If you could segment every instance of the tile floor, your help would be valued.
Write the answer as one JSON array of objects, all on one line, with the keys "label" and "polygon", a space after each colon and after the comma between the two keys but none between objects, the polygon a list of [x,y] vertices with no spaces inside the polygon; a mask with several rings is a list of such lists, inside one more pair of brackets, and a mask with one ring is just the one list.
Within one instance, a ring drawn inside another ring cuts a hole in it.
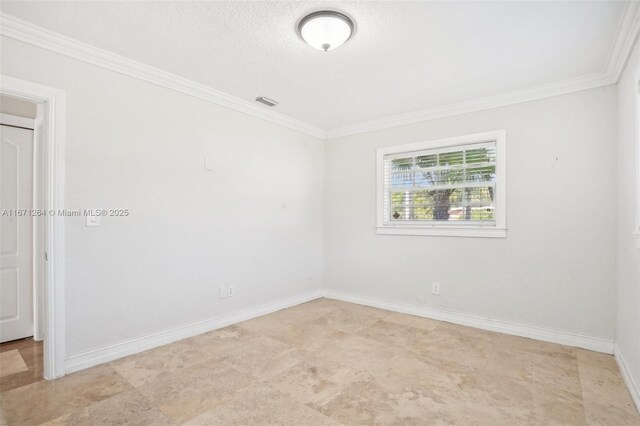
[{"label": "tile floor", "polygon": [[32,338],[28,338],[0,344],[0,392],[3,392],[43,380],[43,343],[34,341]]},{"label": "tile floor", "polygon": [[144,425],[352,425],[387,424],[420,425],[640,425],[640,419],[611,356],[578,349],[459,326],[326,299],[321,299],[72,374],[52,382],[42,381],[4,389],[0,395],[4,425],[88,425],[111,424]]}]

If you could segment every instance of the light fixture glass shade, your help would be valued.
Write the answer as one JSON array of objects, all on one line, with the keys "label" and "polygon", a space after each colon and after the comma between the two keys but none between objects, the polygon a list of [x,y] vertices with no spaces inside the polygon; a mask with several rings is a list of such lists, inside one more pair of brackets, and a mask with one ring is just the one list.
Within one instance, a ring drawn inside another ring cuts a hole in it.
[{"label": "light fixture glass shade", "polygon": [[309,45],[317,49],[326,51],[335,49],[345,43],[352,35],[354,26],[352,20],[345,15],[338,12],[330,11],[321,11],[312,13],[301,20],[298,28],[301,36]]}]

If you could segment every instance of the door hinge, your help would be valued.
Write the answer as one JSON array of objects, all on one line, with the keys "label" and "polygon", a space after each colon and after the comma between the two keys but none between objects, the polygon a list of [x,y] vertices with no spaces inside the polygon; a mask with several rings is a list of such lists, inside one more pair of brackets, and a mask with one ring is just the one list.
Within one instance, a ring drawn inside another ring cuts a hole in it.
[{"label": "door hinge", "polygon": [[46,252],[44,252],[44,260],[47,261],[48,261],[48,253]]}]

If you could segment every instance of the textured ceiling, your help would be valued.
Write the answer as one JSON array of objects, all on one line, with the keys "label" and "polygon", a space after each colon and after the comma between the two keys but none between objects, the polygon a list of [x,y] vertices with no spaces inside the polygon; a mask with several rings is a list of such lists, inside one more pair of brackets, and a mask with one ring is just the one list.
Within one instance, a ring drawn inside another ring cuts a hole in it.
[{"label": "textured ceiling", "polygon": [[[50,30],[176,74],[246,100],[262,95],[279,100],[278,112],[325,129],[332,129],[395,115],[474,99],[604,71],[625,4],[613,1],[545,2],[518,1],[508,2],[280,2],[112,2],[2,2],[1,11]],[[355,36],[339,49],[325,53],[308,47],[295,33],[296,22],[308,12],[326,8],[341,10],[355,19],[357,27]]]}]

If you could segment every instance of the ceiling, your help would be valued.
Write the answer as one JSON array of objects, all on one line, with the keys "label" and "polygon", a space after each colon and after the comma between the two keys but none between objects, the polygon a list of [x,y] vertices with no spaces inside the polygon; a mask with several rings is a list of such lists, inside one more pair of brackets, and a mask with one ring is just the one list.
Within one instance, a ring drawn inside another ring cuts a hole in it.
[{"label": "ceiling", "polygon": [[[396,115],[463,102],[602,72],[606,70],[626,4],[615,1],[538,2],[528,1],[494,2],[479,1],[463,2],[325,2],[262,1],[252,2],[93,2],[20,2],[2,1],[2,12],[75,39],[172,73],[248,101],[261,95],[280,101],[277,112],[326,130],[333,130]],[[353,38],[335,51],[323,52],[307,46],[296,34],[295,27],[298,20],[309,12],[326,8],[345,12],[355,20],[357,28]]]}]

